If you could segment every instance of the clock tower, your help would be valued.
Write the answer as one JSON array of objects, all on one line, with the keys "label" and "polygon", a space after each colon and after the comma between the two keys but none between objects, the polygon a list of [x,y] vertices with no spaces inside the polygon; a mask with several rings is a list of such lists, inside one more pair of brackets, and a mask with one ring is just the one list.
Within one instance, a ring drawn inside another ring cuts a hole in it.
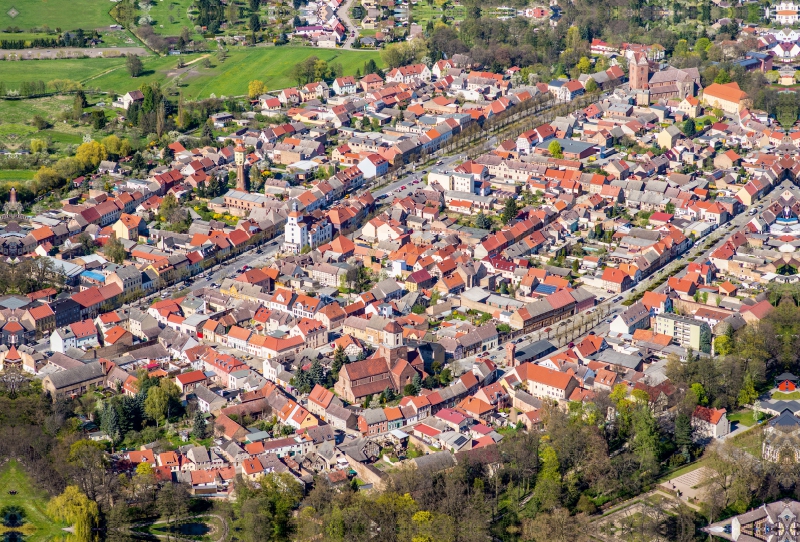
[{"label": "clock tower", "polygon": [[236,189],[240,191],[247,192],[244,169],[245,156],[246,150],[243,144],[242,140],[237,140],[234,150],[234,157],[237,170],[237,178]]}]

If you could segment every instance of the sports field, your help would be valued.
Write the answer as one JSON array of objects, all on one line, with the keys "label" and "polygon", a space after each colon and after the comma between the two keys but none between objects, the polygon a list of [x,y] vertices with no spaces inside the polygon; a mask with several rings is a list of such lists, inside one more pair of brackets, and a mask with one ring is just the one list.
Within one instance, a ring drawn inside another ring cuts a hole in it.
[{"label": "sports field", "polygon": [[[269,90],[284,88],[297,85],[290,75],[293,66],[311,56],[315,56],[328,62],[341,63],[344,75],[352,75],[370,59],[382,66],[379,53],[367,51],[347,51],[301,47],[258,47],[254,48],[232,48],[226,60],[220,64],[215,53],[204,55],[185,55],[180,58],[189,66],[177,70],[178,57],[148,57],[143,59],[144,72],[140,77],[131,78],[126,70],[124,58],[101,59],[37,60],[2,63],[2,67],[7,89],[13,89],[22,81],[62,79],[70,79],[83,82],[84,86],[110,92],[123,93],[147,83],[157,81],[164,87],[174,83],[178,85],[187,99],[208,98],[212,93],[218,97],[246,94],[249,81],[259,79],[265,82]],[[211,62],[211,68],[203,68],[202,56],[207,56]]]},{"label": "sports field", "polygon": [[107,0],[3,0],[0,4],[0,28],[5,28],[9,26],[16,26],[24,30],[45,25],[53,29],[61,28],[63,31],[79,29],[92,29],[106,27],[115,23],[109,12],[115,4]]}]

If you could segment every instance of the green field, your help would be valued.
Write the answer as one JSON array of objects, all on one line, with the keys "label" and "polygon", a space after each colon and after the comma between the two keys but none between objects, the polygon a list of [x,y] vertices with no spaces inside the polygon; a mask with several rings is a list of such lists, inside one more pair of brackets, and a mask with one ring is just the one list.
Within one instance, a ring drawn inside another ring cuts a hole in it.
[{"label": "green field", "polygon": [[[2,69],[7,88],[12,89],[22,81],[62,79],[71,79],[83,82],[85,87],[118,93],[123,93],[147,83],[158,81],[163,88],[173,83],[178,84],[186,98],[208,98],[212,93],[218,97],[246,94],[249,80],[262,79],[270,91],[296,85],[296,81],[291,79],[290,72],[293,66],[312,55],[329,62],[342,63],[344,75],[353,75],[369,58],[374,59],[380,67],[382,63],[378,52],[333,50],[302,47],[258,47],[254,48],[232,48],[227,59],[221,64],[214,54],[210,55],[212,66],[206,70],[198,61],[182,70],[176,68],[178,61],[177,57],[149,57],[143,59],[145,71],[142,76],[134,79],[129,76],[123,59],[42,60],[3,63]],[[201,59],[202,55],[183,55],[182,60],[186,63]]]},{"label": "green field", "polygon": [[440,21],[443,14],[448,18],[458,21],[464,20],[465,14],[465,10],[464,6],[451,6],[449,3],[447,8],[443,10],[438,1],[432,6],[425,3],[420,2],[412,5],[411,10],[412,22],[425,26],[429,20]]},{"label": "green field", "polygon": [[[193,0],[157,0],[152,6],[149,12],[154,29],[159,34],[167,36],[177,36],[181,34],[182,28],[185,25],[189,30],[190,34],[194,35],[194,24],[188,17],[187,11],[193,3]],[[170,17],[174,19],[170,23]]]},{"label": "green field", "polygon": [[[58,118],[61,113],[72,109],[73,96],[55,96],[26,100],[0,100],[0,144],[13,148],[18,148],[21,144],[26,143],[32,138],[47,139],[56,144],[80,144],[87,129],[83,127],[76,127],[69,123],[58,122]],[[41,131],[37,131],[35,127],[29,124],[35,115],[39,115],[53,124],[52,128]],[[96,102],[98,98],[90,95],[89,99],[90,103]]]},{"label": "green field", "polygon": [[[101,47],[128,47],[141,46],[141,43],[134,37],[132,33],[126,30],[110,30],[99,33],[102,39]],[[53,39],[58,38],[61,34],[53,32],[49,33],[13,32],[14,33],[2,32],[0,28],[0,40],[12,40],[16,41],[23,40],[27,42],[26,46],[30,46],[30,42],[35,39]]]},{"label": "green field", "polygon": [[0,182],[5,182],[9,181],[11,182],[32,180],[34,176],[35,172],[32,170],[0,170]]},{"label": "green field", "polygon": [[[106,27],[115,23],[109,12],[115,4],[107,0],[4,0],[0,5],[0,28],[15,26],[25,30],[37,27],[47,26],[52,29],[72,30],[80,28],[85,29],[92,29]],[[17,11],[16,16],[11,17],[8,12],[12,7]]]},{"label": "green field", "polygon": [[[73,100],[73,96],[53,96],[55,97],[20,100],[0,100],[0,126],[7,123],[20,123],[30,122],[33,116],[39,115],[48,120],[52,123],[56,125],[56,119],[59,114],[72,108]],[[88,100],[93,101],[91,95]]]},{"label": "green field", "polygon": [[[12,506],[21,508],[24,512],[24,518],[25,522],[19,530],[26,534],[25,538],[37,541],[50,540],[67,535],[63,530],[63,525],[57,524],[45,515],[47,500],[46,494],[33,487],[27,475],[17,461],[12,459],[5,464],[0,471],[0,509]],[[15,495],[8,494],[11,490],[16,491]]]},{"label": "green field", "polygon": [[30,60],[10,62],[6,61],[2,62],[2,68],[3,78],[8,89],[15,89],[20,82],[41,80],[46,81],[58,79],[68,79],[78,81],[113,68],[124,67],[124,59],[118,58],[102,58],[100,59],[69,59],[47,60]]}]

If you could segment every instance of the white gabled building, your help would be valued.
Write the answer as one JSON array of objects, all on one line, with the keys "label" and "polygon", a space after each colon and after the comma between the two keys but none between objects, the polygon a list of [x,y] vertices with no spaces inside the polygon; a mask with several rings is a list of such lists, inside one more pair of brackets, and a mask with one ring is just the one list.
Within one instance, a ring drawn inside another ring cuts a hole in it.
[{"label": "white gabled building", "polygon": [[292,210],[288,216],[285,231],[285,235],[284,250],[296,253],[300,253],[306,245],[312,250],[331,241],[333,229],[331,223],[324,217],[317,220],[305,215],[297,210],[297,203],[293,202]]}]

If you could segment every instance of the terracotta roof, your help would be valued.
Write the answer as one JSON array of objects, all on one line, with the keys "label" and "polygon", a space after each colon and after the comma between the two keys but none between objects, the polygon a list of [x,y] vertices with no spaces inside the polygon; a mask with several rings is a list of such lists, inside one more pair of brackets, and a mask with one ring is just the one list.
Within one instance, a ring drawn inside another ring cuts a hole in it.
[{"label": "terracotta roof", "polygon": [[177,375],[176,378],[182,385],[184,385],[201,382],[206,380],[205,374],[200,370],[194,370],[196,371],[191,371]]},{"label": "terracotta roof", "polygon": [[572,376],[541,366],[530,363],[524,363],[515,369],[522,379],[537,382],[558,389],[564,390],[569,386]]},{"label": "terracotta roof", "polygon": [[112,328],[106,333],[104,341],[106,345],[113,345],[127,333],[130,333],[120,326],[117,325]]},{"label": "terracotta roof", "polygon": [[704,89],[703,93],[705,97],[710,97],[737,103],[748,97],[746,93],[741,90],[736,82],[730,82],[732,83],[723,84],[713,83]]},{"label": "terracotta roof", "polygon": [[318,404],[323,408],[327,408],[330,404],[334,397],[334,393],[329,390],[318,384],[317,384],[311,392],[309,396],[308,400]]},{"label": "terracotta roof", "polygon": [[716,425],[726,413],[726,409],[717,409],[704,407],[698,405],[695,410],[692,416],[694,418],[702,420],[713,425]]}]

